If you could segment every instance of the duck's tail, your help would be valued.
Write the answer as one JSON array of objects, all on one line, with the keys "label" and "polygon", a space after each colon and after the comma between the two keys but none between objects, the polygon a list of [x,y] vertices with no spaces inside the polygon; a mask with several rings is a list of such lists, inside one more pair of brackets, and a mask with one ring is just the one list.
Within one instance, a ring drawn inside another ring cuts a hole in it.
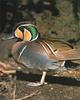
[{"label": "duck's tail", "polygon": [[78,49],[72,49],[65,51],[59,51],[55,52],[56,55],[59,60],[69,60],[75,63],[76,63],[80,64],[80,48]]}]

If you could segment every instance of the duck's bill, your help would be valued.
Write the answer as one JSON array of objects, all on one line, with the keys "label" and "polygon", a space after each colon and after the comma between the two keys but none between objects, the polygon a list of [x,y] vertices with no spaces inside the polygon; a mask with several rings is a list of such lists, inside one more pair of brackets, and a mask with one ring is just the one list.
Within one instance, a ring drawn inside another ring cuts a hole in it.
[{"label": "duck's bill", "polygon": [[3,38],[1,39],[3,40],[10,40],[15,38],[15,36],[9,36],[11,37]]}]

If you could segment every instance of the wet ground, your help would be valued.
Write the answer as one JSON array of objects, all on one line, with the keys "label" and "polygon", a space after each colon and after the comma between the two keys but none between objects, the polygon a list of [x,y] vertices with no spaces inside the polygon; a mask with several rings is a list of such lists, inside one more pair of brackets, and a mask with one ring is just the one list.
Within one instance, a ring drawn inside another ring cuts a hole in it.
[{"label": "wet ground", "polygon": [[[0,100],[80,100],[80,80],[79,76],[78,79],[72,78],[71,79],[69,75],[70,75],[69,73],[68,76],[66,72],[65,75],[67,75],[63,77],[63,75],[49,76],[49,74],[46,78],[47,85],[46,83],[45,85],[38,87],[32,87],[27,85],[29,81],[30,82],[38,82],[40,79],[41,75],[33,74],[27,74],[20,72],[18,72],[17,75],[17,80],[15,81],[11,81],[4,77],[4,78],[1,79],[4,80],[3,82],[5,83],[5,79],[6,80],[6,84],[2,84],[0,86]],[[15,97],[16,99],[13,98],[13,95],[15,91]],[[16,88],[15,86],[16,84]],[[69,77],[66,77],[67,76]],[[26,99],[23,99],[24,98]]]}]

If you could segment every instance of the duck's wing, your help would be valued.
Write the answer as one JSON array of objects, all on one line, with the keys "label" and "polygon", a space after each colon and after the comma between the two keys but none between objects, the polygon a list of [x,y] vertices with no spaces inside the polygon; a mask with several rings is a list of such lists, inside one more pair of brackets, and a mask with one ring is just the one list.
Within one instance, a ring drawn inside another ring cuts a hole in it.
[{"label": "duck's wing", "polygon": [[49,45],[50,47],[51,45],[51,48],[55,51],[57,49],[59,49],[61,51],[66,50],[73,49],[73,47],[70,43],[63,40],[55,39],[42,39],[42,41]]},{"label": "duck's wing", "polygon": [[69,43],[62,40],[55,39],[51,39],[45,40],[46,39],[42,40],[49,48],[52,52],[53,54],[52,55],[51,53],[50,55],[51,58],[53,58],[53,55],[54,54],[57,58],[59,60],[70,60],[76,63],[79,63],[80,65],[80,49],[73,49],[73,46]]}]

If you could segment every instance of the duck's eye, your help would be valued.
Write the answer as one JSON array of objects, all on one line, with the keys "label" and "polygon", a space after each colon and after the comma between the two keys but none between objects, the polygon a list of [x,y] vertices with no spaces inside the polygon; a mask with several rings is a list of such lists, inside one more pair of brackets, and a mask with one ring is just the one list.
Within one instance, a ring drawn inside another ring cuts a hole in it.
[{"label": "duck's eye", "polygon": [[22,39],[23,39],[23,33],[22,32],[18,27],[15,31],[15,37]]}]

